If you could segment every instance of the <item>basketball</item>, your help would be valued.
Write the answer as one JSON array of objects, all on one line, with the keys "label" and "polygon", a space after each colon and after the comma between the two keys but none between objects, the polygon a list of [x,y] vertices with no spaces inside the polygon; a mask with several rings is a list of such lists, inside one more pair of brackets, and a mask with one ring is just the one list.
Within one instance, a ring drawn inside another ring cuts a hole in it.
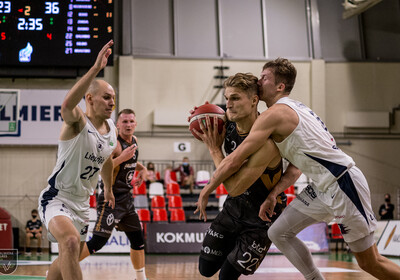
[{"label": "basketball", "polygon": [[202,131],[199,125],[198,120],[202,121],[203,124],[207,129],[206,124],[206,120],[205,116],[209,114],[211,126],[212,124],[213,126],[213,117],[216,116],[218,117],[218,131],[220,134],[223,130],[223,127],[225,123],[225,112],[223,109],[216,105],[212,104],[204,104],[195,109],[193,113],[192,113],[190,117],[189,122],[190,123],[189,128],[194,137],[198,139],[198,140],[202,140],[195,134],[196,133],[192,130],[195,129],[199,132],[202,133]]}]

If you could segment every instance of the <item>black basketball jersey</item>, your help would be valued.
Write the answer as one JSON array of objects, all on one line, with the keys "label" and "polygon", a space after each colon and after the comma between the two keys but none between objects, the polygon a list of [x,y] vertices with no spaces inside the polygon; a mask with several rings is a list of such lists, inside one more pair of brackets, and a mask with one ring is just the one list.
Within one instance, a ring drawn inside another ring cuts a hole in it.
[{"label": "black basketball jersey", "polygon": [[29,230],[38,229],[41,227],[42,227],[42,221],[41,223],[40,219],[35,220],[37,221],[28,220],[26,226]]},{"label": "black basketball jersey", "polygon": [[[131,182],[134,176],[135,168],[136,170],[137,161],[139,153],[138,148],[137,148],[135,153],[133,157],[117,166],[114,168],[113,189],[113,193],[116,194],[129,193],[132,188]],[[134,137],[132,137],[132,143],[130,144],[123,139],[118,135],[118,141],[120,142],[122,150],[124,150],[128,147],[137,143]]]},{"label": "black basketball jersey", "polygon": [[[272,168],[267,167],[262,175],[250,186],[248,190],[238,197],[250,200],[254,206],[259,207],[263,203],[270,193],[269,189],[270,189],[281,179],[283,166],[281,161],[278,165]],[[224,147],[225,151],[228,155],[234,151],[244,140],[247,137],[248,133],[244,134],[239,134],[237,130],[236,123],[234,122],[227,121],[226,126],[226,134],[225,138]],[[281,197],[282,198],[286,197],[282,192]]]}]

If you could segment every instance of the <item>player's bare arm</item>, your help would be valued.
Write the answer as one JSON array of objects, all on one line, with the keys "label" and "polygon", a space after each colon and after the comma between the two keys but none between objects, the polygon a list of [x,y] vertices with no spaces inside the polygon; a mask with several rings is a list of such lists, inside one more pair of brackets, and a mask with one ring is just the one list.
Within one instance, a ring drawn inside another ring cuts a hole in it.
[{"label": "player's bare arm", "polygon": [[90,69],[72,88],[67,94],[62,104],[61,109],[61,115],[64,121],[61,132],[60,136],[60,140],[67,140],[71,139],[77,135],[82,130],[86,123],[83,111],[77,106],[82,99],[86,93],[91,83],[101,70],[107,65],[108,58],[111,53],[110,47],[114,44],[111,39],[100,51],[94,65]]},{"label": "player's bare arm", "polygon": [[101,175],[104,185],[104,196],[106,203],[107,201],[109,205],[113,210],[115,206],[115,198],[112,191],[112,184],[113,166],[113,162],[111,156],[105,161],[101,171]]},{"label": "player's bare arm", "polygon": [[222,182],[226,180],[233,174],[238,171],[245,161],[250,155],[254,153],[264,145],[274,130],[274,125],[275,120],[274,111],[272,107],[260,115],[255,122],[249,134],[244,141],[240,144],[236,150],[226,157],[224,159],[220,164],[214,173],[209,183],[211,188],[215,188]]},{"label": "player's bare arm", "polygon": [[272,190],[267,198],[264,202],[260,207],[259,216],[262,220],[271,222],[270,218],[275,214],[274,209],[277,202],[276,197],[282,192],[295,183],[302,173],[299,169],[290,163],[284,173],[280,180],[275,186]]},{"label": "player's bare arm", "polygon": [[[212,127],[211,124],[210,117],[206,115],[206,128],[200,120],[199,125],[203,133],[197,132],[195,129],[194,131],[207,146],[214,162],[215,166],[218,167],[220,163],[224,158],[224,155],[222,151],[222,146],[225,136],[226,131],[225,128],[221,134],[218,133],[218,126],[217,117],[214,118]],[[206,185],[202,190],[199,196],[199,198],[196,204],[197,207],[194,213],[199,213],[199,219],[207,220],[206,208],[208,203],[209,195],[217,188]]]},{"label": "player's bare arm", "polygon": [[138,162],[137,161],[136,169],[139,173],[137,179],[135,183],[135,185],[140,186],[144,180],[145,181],[146,181],[148,177],[147,168],[142,164]]},{"label": "player's bare arm", "polygon": [[263,173],[268,166],[276,167],[281,161],[281,157],[279,151],[274,143],[271,139],[268,139],[266,143],[247,160],[238,171],[226,180],[223,183],[228,192],[232,196],[237,196],[241,194],[247,190]]}]

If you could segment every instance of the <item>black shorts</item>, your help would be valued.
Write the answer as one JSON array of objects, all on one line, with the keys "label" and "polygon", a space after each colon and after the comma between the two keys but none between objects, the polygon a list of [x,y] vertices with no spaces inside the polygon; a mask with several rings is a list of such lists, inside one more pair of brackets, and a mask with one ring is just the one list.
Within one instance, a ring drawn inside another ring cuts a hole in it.
[{"label": "black shorts", "polygon": [[93,234],[105,237],[109,237],[111,234],[114,227],[120,231],[129,232],[141,230],[141,226],[138,215],[136,212],[133,201],[134,201],[132,195],[130,194],[115,196],[115,207],[113,210],[104,200],[104,195],[100,194],[97,200],[97,220],[95,226],[93,230]]},{"label": "black shorts", "polygon": [[228,197],[221,212],[217,216],[206,233],[201,250],[200,256],[209,261],[218,262],[222,262],[226,259],[240,272],[245,275],[253,274],[261,263],[270,247],[272,242],[269,240],[267,232],[270,224],[263,221],[258,217],[258,211],[257,207],[252,206],[250,202],[239,198],[234,198]]}]

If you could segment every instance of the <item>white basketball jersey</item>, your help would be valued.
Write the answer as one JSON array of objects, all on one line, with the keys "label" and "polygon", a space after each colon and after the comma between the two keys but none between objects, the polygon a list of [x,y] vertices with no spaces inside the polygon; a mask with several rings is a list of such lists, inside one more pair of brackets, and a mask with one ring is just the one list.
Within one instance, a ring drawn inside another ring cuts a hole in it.
[{"label": "white basketball jersey", "polygon": [[86,125],[78,135],[72,139],[65,141],[59,140],[58,149],[58,156],[55,168],[48,180],[49,185],[53,188],[57,189],[59,194],[70,197],[76,201],[86,201],[93,192],[96,186],[101,169],[104,163],[111,154],[117,145],[116,128],[111,118],[107,120],[110,130],[106,135],[101,135],[86,116]]},{"label": "white basketball jersey", "polygon": [[350,168],[355,165],[354,160],[338,148],[333,137],[329,132],[322,120],[309,108],[300,102],[285,97],[278,100],[276,104],[285,104],[293,109],[297,114],[299,118],[299,123],[293,132],[285,139],[281,142],[276,144],[280,151],[281,155],[302,171],[307,176],[312,179],[315,185],[320,191],[325,192],[329,186],[339,178],[346,171]]}]

